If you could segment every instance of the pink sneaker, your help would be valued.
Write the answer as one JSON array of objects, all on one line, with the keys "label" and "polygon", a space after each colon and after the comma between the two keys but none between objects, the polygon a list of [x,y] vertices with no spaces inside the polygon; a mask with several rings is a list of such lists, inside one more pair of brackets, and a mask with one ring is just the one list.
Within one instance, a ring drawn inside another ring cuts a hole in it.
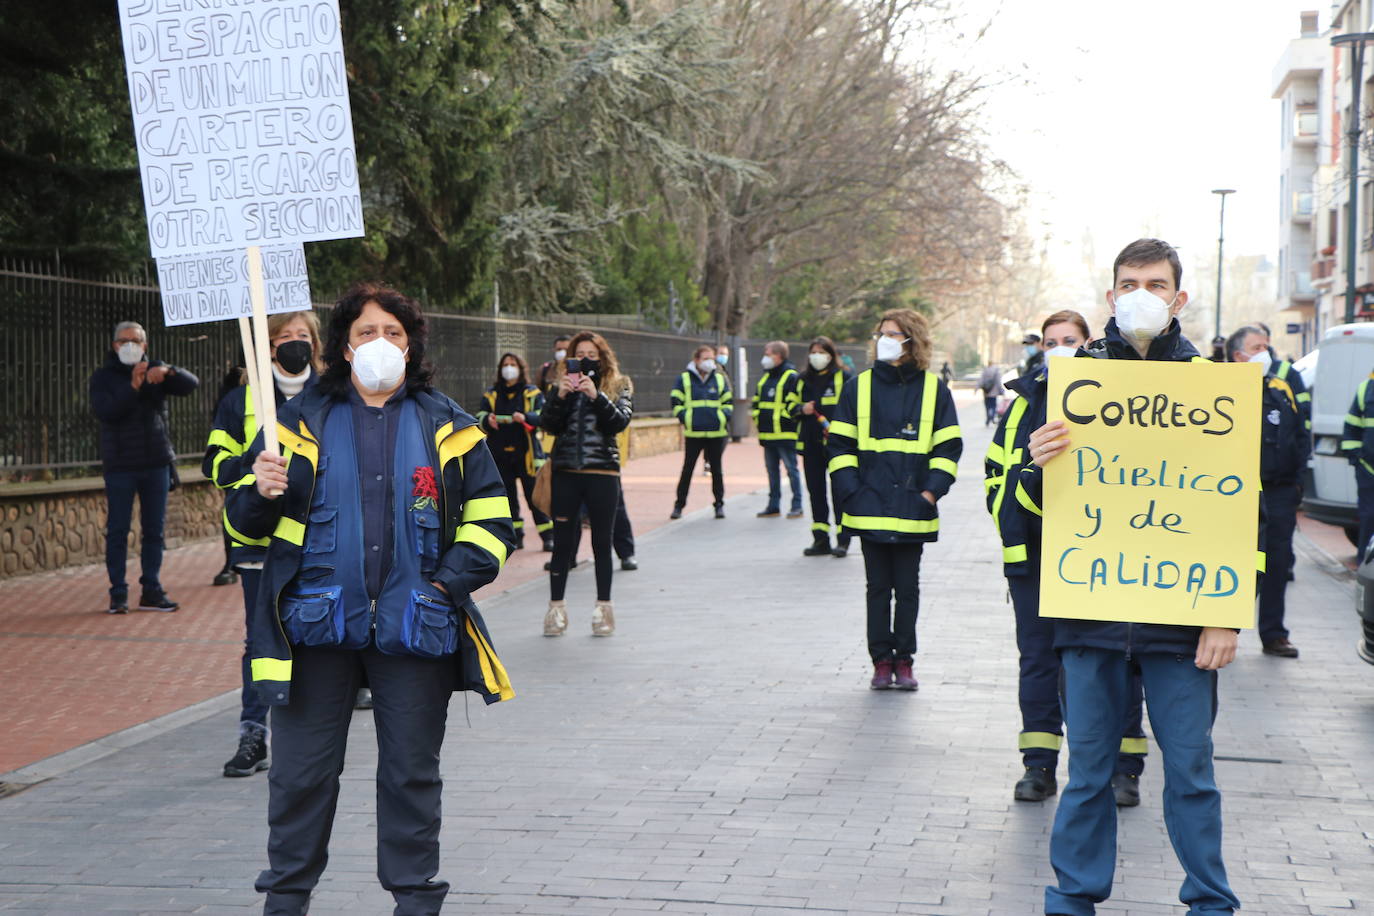
[{"label": "pink sneaker", "polygon": [[913,674],[912,660],[897,660],[895,667],[895,687],[900,690],[913,691],[918,690],[918,683]]},{"label": "pink sneaker", "polygon": [[884,690],[888,689],[892,686],[893,678],[893,662],[885,660],[874,663],[874,675],[870,684],[871,689],[876,690]]}]

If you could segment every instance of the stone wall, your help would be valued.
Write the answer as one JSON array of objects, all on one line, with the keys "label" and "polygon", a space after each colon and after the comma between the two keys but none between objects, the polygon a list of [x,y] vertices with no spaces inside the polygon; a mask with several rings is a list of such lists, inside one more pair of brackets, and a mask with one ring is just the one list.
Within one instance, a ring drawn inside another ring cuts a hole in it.
[{"label": "stone wall", "polygon": [[[96,477],[39,483],[11,484],[0,487],[0,579],[41,571],[104,561],[106,506],[103,478]],[[198,539],[219,536],[222,499],[218,491],[201,476],[198,465],[180,468],[182,483],[169,497],[165,536],[168,549]],[[138,508],[135,504],[129,552],[131,560],[137,559],[140,541]]]},{"label": "stone wall", "polygon": [[[107,511],[102,477],[0,485],[0,579],[89,563],[103,563]],[[165,536],[168,549],[193,541],[220,536],[222,501],[220,493],[202,477],[198,464],[180,468],[181,486],[170,494]],[[646,418],[633,421],[629,431],[628,453],[630,458],[647,457],[683,449],[681,426],[675,419]],[[137,504],[130,534],[129,558],[136,562],[140,540]]]}]

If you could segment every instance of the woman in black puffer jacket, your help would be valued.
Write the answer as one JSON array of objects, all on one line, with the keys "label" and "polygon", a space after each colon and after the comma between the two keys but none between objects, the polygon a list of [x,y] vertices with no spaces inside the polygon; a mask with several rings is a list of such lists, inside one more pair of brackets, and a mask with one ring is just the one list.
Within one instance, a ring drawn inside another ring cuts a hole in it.
[{"label": "woman in black puffer jacket", "polygon": [[550,569],[550,605],[544,621],[545,636],[562,636],[568,624],[564,596],[569,566],[577,545],[580,510],[585,506],[590,525],[595,564],[597,599],[592,618],[593,636],[611,636],[615,630],[611,593],[613,561],[613,530],[620,493],[620,456],[615,437],[628,427],[633,412],[631,380],[619,373],[616,356],[602,336],[586,330],[575,335],[569,347],[570,358],[559,364],[542,414],[542,427],[556,437],[549,459],[552,463],[551,513],[554,523],[554,551]]}]

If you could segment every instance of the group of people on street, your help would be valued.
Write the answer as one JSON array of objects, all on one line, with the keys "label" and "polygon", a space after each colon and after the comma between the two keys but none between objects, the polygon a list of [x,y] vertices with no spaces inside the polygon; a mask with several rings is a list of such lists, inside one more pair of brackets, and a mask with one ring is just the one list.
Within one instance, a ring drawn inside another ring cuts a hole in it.
[{"label": "group of people on street", "polygon": [[[449,886],[439,879],[440,759],[450,692],[469,689],[491,704],[512,697],[510,682],[471,594],[496,577],[510,554],[527,543],[518,496],[523,491],[541,548],[550,553],[545,636],[562,636],[571,624],[565,591],[584,525],[590,529],[596,596],[588,619],[594,637],[614,635],[613,569],[625,504],[620,478],[625,434],[634,414],[634,389],[607,340],[591,330],[560,338],[533,377],[522,355],[505,352],[474,415],[435,389],[426,353],[428,326],[418,304],[393,288],[360,283],[340,298],[323,333],[311,311],[274,316],[268,323],[279,449],[267,448],[250,383],[228,391],[216,411],[202,470],[225,494],[224,526],[243,591],[246,633],[238,752],[224,774],[243,777],[266,767],[271,708],[268,866],[257,879],[269,915],[303,914],[325,865],[352,709],[368,688],[378,736],[378,876],[401,914],[437,914]],[[1237,654],[1236,630],[1041,617],[1039,580],[1045,467],[1072,449],[1064,423],[1047,421],[1048,378],[1057,358],[1201,361],[1177,320],[1187,301],[1178,254],[1166,242],[1141,238],[1119,253],[1106,299],[1113,315],[1097,340],[1081,313],[1061,310],[1043,321],[1004,413],[985,401],[985,422],[997,425],[985,459],[987,505],[1000,539],[1018,647],[1021,774],[1012,790],[1017,801],[1042,801],[1059,793],[1056,768],[1067,735],[1070,773],[1055,816],[1050,850],[1057,883],[1046,890],[1045,913],[1081,916],[1109,897],[1115,868],[1116,807],[1139,805],[1147,710],[1164,760],[1164,813],[1186,879],[1179,898],[1195,913],[1232,913],[1239,905],[1222,864],[1220,795],[1213,774],[1211,730],[1217,711],[1217,675]],[[782,515],[782,470],[790,485],[789,518],[802,517],[802,475],[813,515],[808,556],[844,556],[857,537],[864,557],[866,635],[874,690],[915,691],[921,564],[926,545],[939,539],[941,500],[955,483],[963,440],[946,366],[933,371],[930,329],[920,312],[893,308],[874,327],[871,366],[848,373],[832,340],[814,338],[799,372],[784,341],[768,342],[750,405],[770,483],[762,519]],[[126,321],[91,384],[111,505],[107,554],[111,614],[128,611],[124,547],[135,492],[144,511],[141,606],[175,611],[158,578],[162,523],[172,462],[164,399],[195,390],[192,373],[148,359],[146,331]],[[1295,659],[1284,617],[1300,474],[1310,448],[1306,393],[1291,366],[1274,360],[1266,328],[1245,325],[1224,341],[1225,359],[1263,365],[1261,549],[1268,558],[1259,591],[1259,637],[1265,654]],[[702,344],[677,379],[669,404],[687,443],[671,516],[681,518],[699,457],[709,469],[715,518],[725,518],[722,464],[736,403],[725,349]],[[1374,415],[1374,385],[1358,391],[1345,446],[1374,494],[1374,440],[1360,418]],[[995,401],[1002,375],[991,365],[978,384]]]}]

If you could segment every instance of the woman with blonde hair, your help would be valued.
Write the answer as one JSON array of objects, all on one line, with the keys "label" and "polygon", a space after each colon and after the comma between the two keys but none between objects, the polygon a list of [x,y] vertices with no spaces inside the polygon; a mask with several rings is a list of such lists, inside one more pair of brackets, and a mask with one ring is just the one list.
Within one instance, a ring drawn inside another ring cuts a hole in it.
[{"label": "woman with blonde hair", "polygon": [[597,595],[591,623],[593,636],[611,636],[615,627],[611,593],[613,569],[613,531],[620,498],[620,454],[615,437],[628,427],[633,413],[632,384],[620,371],[613,349],[598,333],[583,330],[572,337],[568,349],[569,356],[556,368],[542,416],[542,428],[556,437],[548,459],[552,462],[551,513],[553,519],[554,551],[550,569],[550,604],[543,623],[545,636],[561,636],[569,625],[564,597],[570,564],[580,533],[577,527],[584,506],[590,523]]},{"label": "woman with blonde hair", "polygon": [[[225,777],[244,777],[268,767],[266,737],[267,706],[257,699],[252,684],[248,647],[253,605],[260,581],[267,540],[249,538],[231,527],[226,513],[222,521],[230,543],[230,566],[237,572],[243,589],[245,608],[245,647],[241,664],[242,689],[238,752],[222,768]],[[278,407],[314,383],[322,366],[319,322],[313,310],[272,314],[267,321],[275,401]],[[201,471],[222,490],[229,491],[253,471],[245,455],[259,428],[251,382],[230,390],[218,404]]]},{"label": "woman with blonde hair", "polygon": [[938,539],[939,524],[937,502],[954,482],[963,445],[955,406],[948,388],[929,368],[931,341],[925,318],[911,309],[893,309],[884,313],[875,331],[875,363],[843,387],[828,433],[829,470],[836,504],[842,507],[842,533],[861,539],[867,582],[867,638],[874,669],[871,689],[917,690],[912,664],[917,645],[915,628],[919,604],[919,571],[924,544]]}]

